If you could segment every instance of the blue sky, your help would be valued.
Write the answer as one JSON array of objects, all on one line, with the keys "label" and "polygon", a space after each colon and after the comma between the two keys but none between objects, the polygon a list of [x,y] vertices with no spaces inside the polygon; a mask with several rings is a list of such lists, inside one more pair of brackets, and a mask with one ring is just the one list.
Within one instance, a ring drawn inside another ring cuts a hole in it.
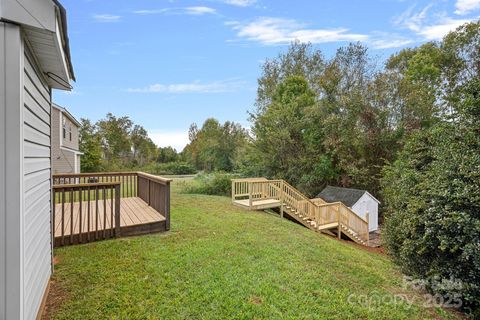
[{"label": "blue sky", "polygon": [[478,19],[480,12],[480,0],[419,1],[397,0],[294,0],[119,0],[62,0],[68,12],[69,33],[73,62],[77,79],[72,93],[55,92],[55,102],[67,107],[78,118],[88,118],[95,121],[111,112],[118,116],[127,115],[136,123],[143,125],[157,144],[162,146],[171,145],[181,150],[188,141],[187,130],[192,121],[200,124],[211,116],[223,121],[230,120],[249,126],[247,111],[253,109],[256,92],[256,80],[260,74],[262,61],[276,56],[287,48],[288,44],[296,39],[311,42],[329,57],[339,47],[351,41],[362,41],[371,48],[371,53],[383,59],[406,46],[415,46],[427,41],[439,39],[449,31],[466,22]]}]

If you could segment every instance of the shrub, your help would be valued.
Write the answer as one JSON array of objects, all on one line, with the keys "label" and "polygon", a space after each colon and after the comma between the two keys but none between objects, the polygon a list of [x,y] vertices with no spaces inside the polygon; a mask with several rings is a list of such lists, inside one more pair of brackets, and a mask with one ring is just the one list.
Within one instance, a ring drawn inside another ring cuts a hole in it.
[{"label": "shrub", "polygon": [[216,173],[202,174],[196,176],[193,182],[185,188],[185,193],[196,194],[203,194],[214,195],[229,196],[231,193],[231,180],[237,177],[237,175],[217,172]]},{"label": "shrub", "polygon": [[383,194],[386,206],[384,230],[383,234],[386,247],[406,274],[425,281],[431,292],[450,298],[454,297],[462,300],[463,309],[479,316],[480,298],[480,140],[478,136],[478,123],[467,121],[463,123],[443,123],[428,131],[418,134],[410,139],[396,162],[384,169]]},{"label": "shrub", "polygon": [[196,169],[192,166],[185,162],[171,162],[169,163],[154,163],[141,168],[141,170],[152,174],[161,175],[177,175],[196,174]]}]

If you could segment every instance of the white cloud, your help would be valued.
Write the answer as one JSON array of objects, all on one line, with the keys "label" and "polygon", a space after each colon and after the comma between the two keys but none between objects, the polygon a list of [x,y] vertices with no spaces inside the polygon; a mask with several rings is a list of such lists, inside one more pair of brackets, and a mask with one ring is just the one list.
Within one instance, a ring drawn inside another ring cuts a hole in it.
[{"label": "white cloud", "polygon": [[251,6],[255,4],[256,4],[257,0],[219,0],[222,2],[226,4],[243,7]]},{"label": "white cloud", "polygon": [[346,28],[324,29],[309,29],[303,24],[291,19],[276,18],[268,17],[262,17],[248,23],[232,22],[226,23],[237,31],[237,36],[252,41],[256,41],[267,45],[286,44],[297,40],[303,42],[321,43],[345,41],[367,41],[369,37],[368,35],[352,33]]},{"label": "white cloud", "polygon": [[120,21],[121,17],[122,16],[117,15],[107,14],[95,14],[94,16],[93,14],[93,19],[98,22],[107,23],[117,22]]},{"label": "white cloud", "polygon": [[204,83],[197,81],[189,83],[169,84],[153,84],[143,88],[131,88],[127,89],[128,92],[137,93],[162,93],[177,94],[200,93],[215,93],[232,92],[237,91],[245,87],[245,83],[243,81],[235,80],[226,80],[222,81],[219,81]]},{"label": "white cloud", "polygon": [[189,143],[188,133],[187,130],[183,131],[171,131],[153,130],[149,130],[148,135],[157,146],[162,147],[166,147],[171,146],[179,152],[183,150],[185,146]]},{"label": "white cloud", "polygon": [[480,9],[480,0],[457,0],[456,5],[455,4],[456,9],[455,13],[459,15],[464,15],[476,10]]},{"label": "white cloud", "polygon": [[394,20],[394,24],[402,28],[408,29],[424,40],[441,40],[446,34],[460,26],[473,20],[474,19],[457,19],[449,17],[445,12],[428,13],[431,11],[432,5],[428,5],[428,6],[417,12],[414,11],[415,7],[411,7],[397,18]]},{"label": "white cloud", "polygon": [[454,19],[446,17],[439,21],[435,24],[425,26],[417,33],[422,36],[428,40],[441,40],[446,34],[460,26],[471,21],[466,19]]},{"label": "white cloud", "polygon": [[185,12],[188,14],[194,15],[213,14],[217,13],[216,12],[216,10],[212,8],[208,7],[200,6],[196,6],[194,7],[189,7],[185,8]]},{"label": "white cloud", "polygon": [[380,38],[372,39],[369,42],[375,50],[376,49],[387,49],[403,47],[412,43],[413,41],[414,40],[398,37],[400,38],[395,38],[395,36],[385,35]]},{"label": "white cloud", "polygon": [[196,15],[215,14],[218,12],[213,8],[202,6],[194,6],[192,7],[172,8],[168,8],[148,10],[137,10],[133,12],[136,14],[146,15],[159,14],[164,14],[183,15],[181,14],[190,15]]}]

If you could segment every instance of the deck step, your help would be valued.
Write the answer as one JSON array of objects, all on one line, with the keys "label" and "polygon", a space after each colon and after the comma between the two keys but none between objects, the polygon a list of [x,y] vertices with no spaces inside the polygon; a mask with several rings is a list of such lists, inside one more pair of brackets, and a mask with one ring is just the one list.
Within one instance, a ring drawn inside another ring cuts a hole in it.
[{"label": "deck step", "polygon": [[326,230],[338,227],[338,222],[333,222],[335,223],[326,224],[322,225],[317,228],[317,230]]}]

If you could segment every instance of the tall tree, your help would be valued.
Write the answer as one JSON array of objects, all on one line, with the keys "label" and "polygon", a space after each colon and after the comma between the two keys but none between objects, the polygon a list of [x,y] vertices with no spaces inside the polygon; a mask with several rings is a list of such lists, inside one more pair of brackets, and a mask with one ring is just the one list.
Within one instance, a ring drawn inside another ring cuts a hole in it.
[{"label": "tall tree", "polygon": [[81,161],[81,172],[98,172],[102,170],[102,155],[101,138],[97,131],[96,126],[92,124],[90,120],[82,118],[79,133],[79,149],[83,153]]},{"label": "tall tree", "polygon": [[127,163],[131,152],[132,152],[132,147],[130,138],[130,134],[132,126],[132,122],[128,116],[120,117],[118,118],[109,112],[105,119],[100,120],[97,124],[98,132],[101,137],[106,161],[111,165],[118,165],[118,162],[123,165]]},{"label": "tall tree", "polygon": [[226,122],[222,125],[215,119],[211,118],[206,120],[199,130],[194,123],[190,128],[189,133],[190,143],[187,145],[182,153],[184,158],[195,166],[199,170],[213,171],[217,170],[226,171],[232,171],[238,154],[238,150],[246,143],[247,133],[240,125],[233,122]]}]

